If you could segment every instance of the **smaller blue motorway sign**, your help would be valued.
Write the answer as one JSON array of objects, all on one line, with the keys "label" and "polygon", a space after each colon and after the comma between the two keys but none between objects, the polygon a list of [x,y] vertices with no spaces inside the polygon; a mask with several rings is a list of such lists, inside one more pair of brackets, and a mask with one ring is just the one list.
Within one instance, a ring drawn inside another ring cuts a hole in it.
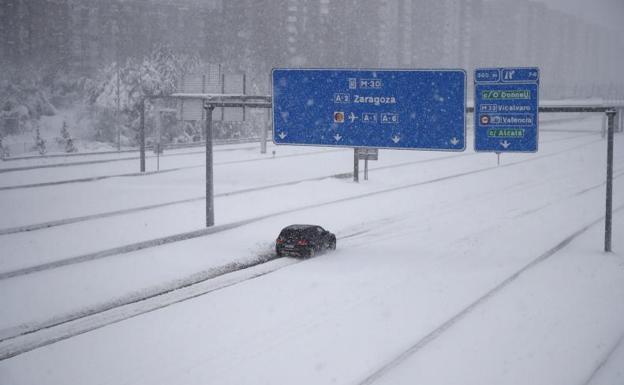
[{"label": "smaller blue motorway sign", "polygon": [[355,147],[394,148],[452,151],[463,151],[465,147],[465,123],[466,75],[464,70],[354,70],[332,69],[274,69],[272,73],[274,142],[280,144]]},{"label": "smaller blue motorway sign", "polygon": [[475,151],[488,152],[536,152],[538,145],[538,120],[539,68],[488,68],[475,70],[475,108],[474,112],[475,122]]}]

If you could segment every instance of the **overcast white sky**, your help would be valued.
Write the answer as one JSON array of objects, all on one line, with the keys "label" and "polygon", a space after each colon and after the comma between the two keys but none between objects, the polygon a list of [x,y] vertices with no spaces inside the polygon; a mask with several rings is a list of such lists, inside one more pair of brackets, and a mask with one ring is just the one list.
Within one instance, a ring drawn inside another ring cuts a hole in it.
[{"label": "overcast white sky", "polygon": [[545,4],[550,8],[560,10],[578,16],[587,21],[594,24],[605,23],[611,30],[616,30],[624,34],[624,0],[538,0]]}]

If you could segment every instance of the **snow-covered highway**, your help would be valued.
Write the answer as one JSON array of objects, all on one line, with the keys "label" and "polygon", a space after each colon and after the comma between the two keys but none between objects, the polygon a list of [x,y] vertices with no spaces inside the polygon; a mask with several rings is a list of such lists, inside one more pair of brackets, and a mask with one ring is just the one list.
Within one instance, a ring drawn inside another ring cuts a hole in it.
[{"label": "snow-covered highway", "polygon": [[[617,344],[624,330],[624,266],[619,248],[624,237],[624,211],[615,212],[614,254],[602,254],[601,218],[604,214],[605,141],[599,136],[599,119],[559,123],[574,132],[542,132],[538,154],[504,155],[498,168],[493,154],[453,154],[382,150],[368,181],[356,185],[347,178],[324,178],[216,198],[217,226],[253,219],[249,223],[201,237],[0,280],[1,333],[0,352],[23,346],[35,347],[0,362],[0,378],[11,384],[63,383],[218,384],[297,383],[384,383],[479,384],[488,383],[523,384],[584,383],[610,350],[621,360]],[[204,202],[195,201],[26,232],[0,235],[3,245],[1,263],[3,272],[201,228]],[[5,205],[1,228],[11,227],[202,196],[202,168],[150,175],[0,192]],[[315,154],[256,162],[236,162],[237,152],[227,152],[229,165],[215,168],[216,194],[348,172],[353,151],[278,147],[278,153]],[[303,261],[281,259],[197,284],[137,303],[142,294],[166,292],[191,278],[216,272],[232,263],[250,263],[270,253],[279,228],[291,223],[319,223],[339,235],[338,251]],[[15,333],[110,303],[129,304],[97,315],[87,322],[11,339]],[[624,206],[621,137],[616,135],[614,208]],[[617,366],[607,360],[598,378],[617,379]],[[589,124],[596,134],[578,134]]]}]

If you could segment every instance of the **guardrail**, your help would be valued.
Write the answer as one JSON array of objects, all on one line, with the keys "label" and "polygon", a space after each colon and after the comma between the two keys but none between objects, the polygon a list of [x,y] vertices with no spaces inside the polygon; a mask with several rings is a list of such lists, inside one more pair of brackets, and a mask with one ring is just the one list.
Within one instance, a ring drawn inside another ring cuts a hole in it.
[{"label": "guardrail", "polygon": [[[140,148],[135,148],[120,150],[113,150],[86,152],[68,153],[59,153],[39,155],[32,155],[10,156],[1,159],[5,161],[13,161],[31,159],[62,158],[80,157],[98,155],[111,155],[127,153],[135,153],[140,152]],[[261,137],[249,137],[251,138],[229,139],[215,139],[214,143],[216,146],[261,142]],[[205,146],[205,140],[186,143],[170,143],[161,145],[163,150],[171,150],[188,148],[203,147]],[[146,150],[155,150],[156,145],[146,145]]]}]

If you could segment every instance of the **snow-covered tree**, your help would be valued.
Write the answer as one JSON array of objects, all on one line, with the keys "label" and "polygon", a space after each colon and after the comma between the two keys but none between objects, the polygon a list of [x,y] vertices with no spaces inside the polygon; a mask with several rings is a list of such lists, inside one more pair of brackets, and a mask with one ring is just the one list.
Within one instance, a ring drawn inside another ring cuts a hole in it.
[{"label": "snow-covered tree", "polygon": [[69,132],[68,127],[66,121],[63,121],[63,122],[60,133],[61,135],[59,139],[58,137],[58,142],[64,146],[65,152],[70,153],[77,152],[77,149],[74,144],[70,133]]},{"label": "snow-covered tree", "polygon": [[3,145],[3,139],[1,135],[0,138],[0,158],[2,159],[6,158],[10,156],[9,149]]},{"label": "snow-covered tree", "polygon": [[60,133],[61,133],[61,138],[64,140],[66,140],[70,138],[71,137],[68,130],[66,121],[63,121]]},{"label": "snow-covered tree", "polygon": [[[101,124],[95,123],[99,128],[100,138],[109,140],[114,137],[113,133],[117,131],[116,124],[121,124],[120,129],[126,134],[138,130],[140,122],[140,108],[144,97],[168,95],[175,92],[177,80],[200,63],[196,56],[177,53],[168,46],[159,46],[148,56],[139,61],[131,58],[124,63],[114,63],[105,68],[101,73],[99,79],[93,82],[89,88],[87,99],[88,104],[97,110],[97,115],[108,121]],[[111,112],[114,118],[110,120]],[[101,130],[110,130],[105,133]]]},{"label": "snow-covered tree", "polygon": [[41,136],[39,128],[37,128],[36,131],[35,137],[34,139],[35,143],[32,149],[37,151],[42,155],[44,155],[47,151],[46,146],[46,142]]},{"label": "snow-covered tree", "polygon": [[18,118],[22,121],[35,120],[39,119],[43,115],[50,116],[56,114],[56,109],[50,102],[44,89],[41,71],[26,68],[20,71],[0,73],[0,105],[2,117]]}]

